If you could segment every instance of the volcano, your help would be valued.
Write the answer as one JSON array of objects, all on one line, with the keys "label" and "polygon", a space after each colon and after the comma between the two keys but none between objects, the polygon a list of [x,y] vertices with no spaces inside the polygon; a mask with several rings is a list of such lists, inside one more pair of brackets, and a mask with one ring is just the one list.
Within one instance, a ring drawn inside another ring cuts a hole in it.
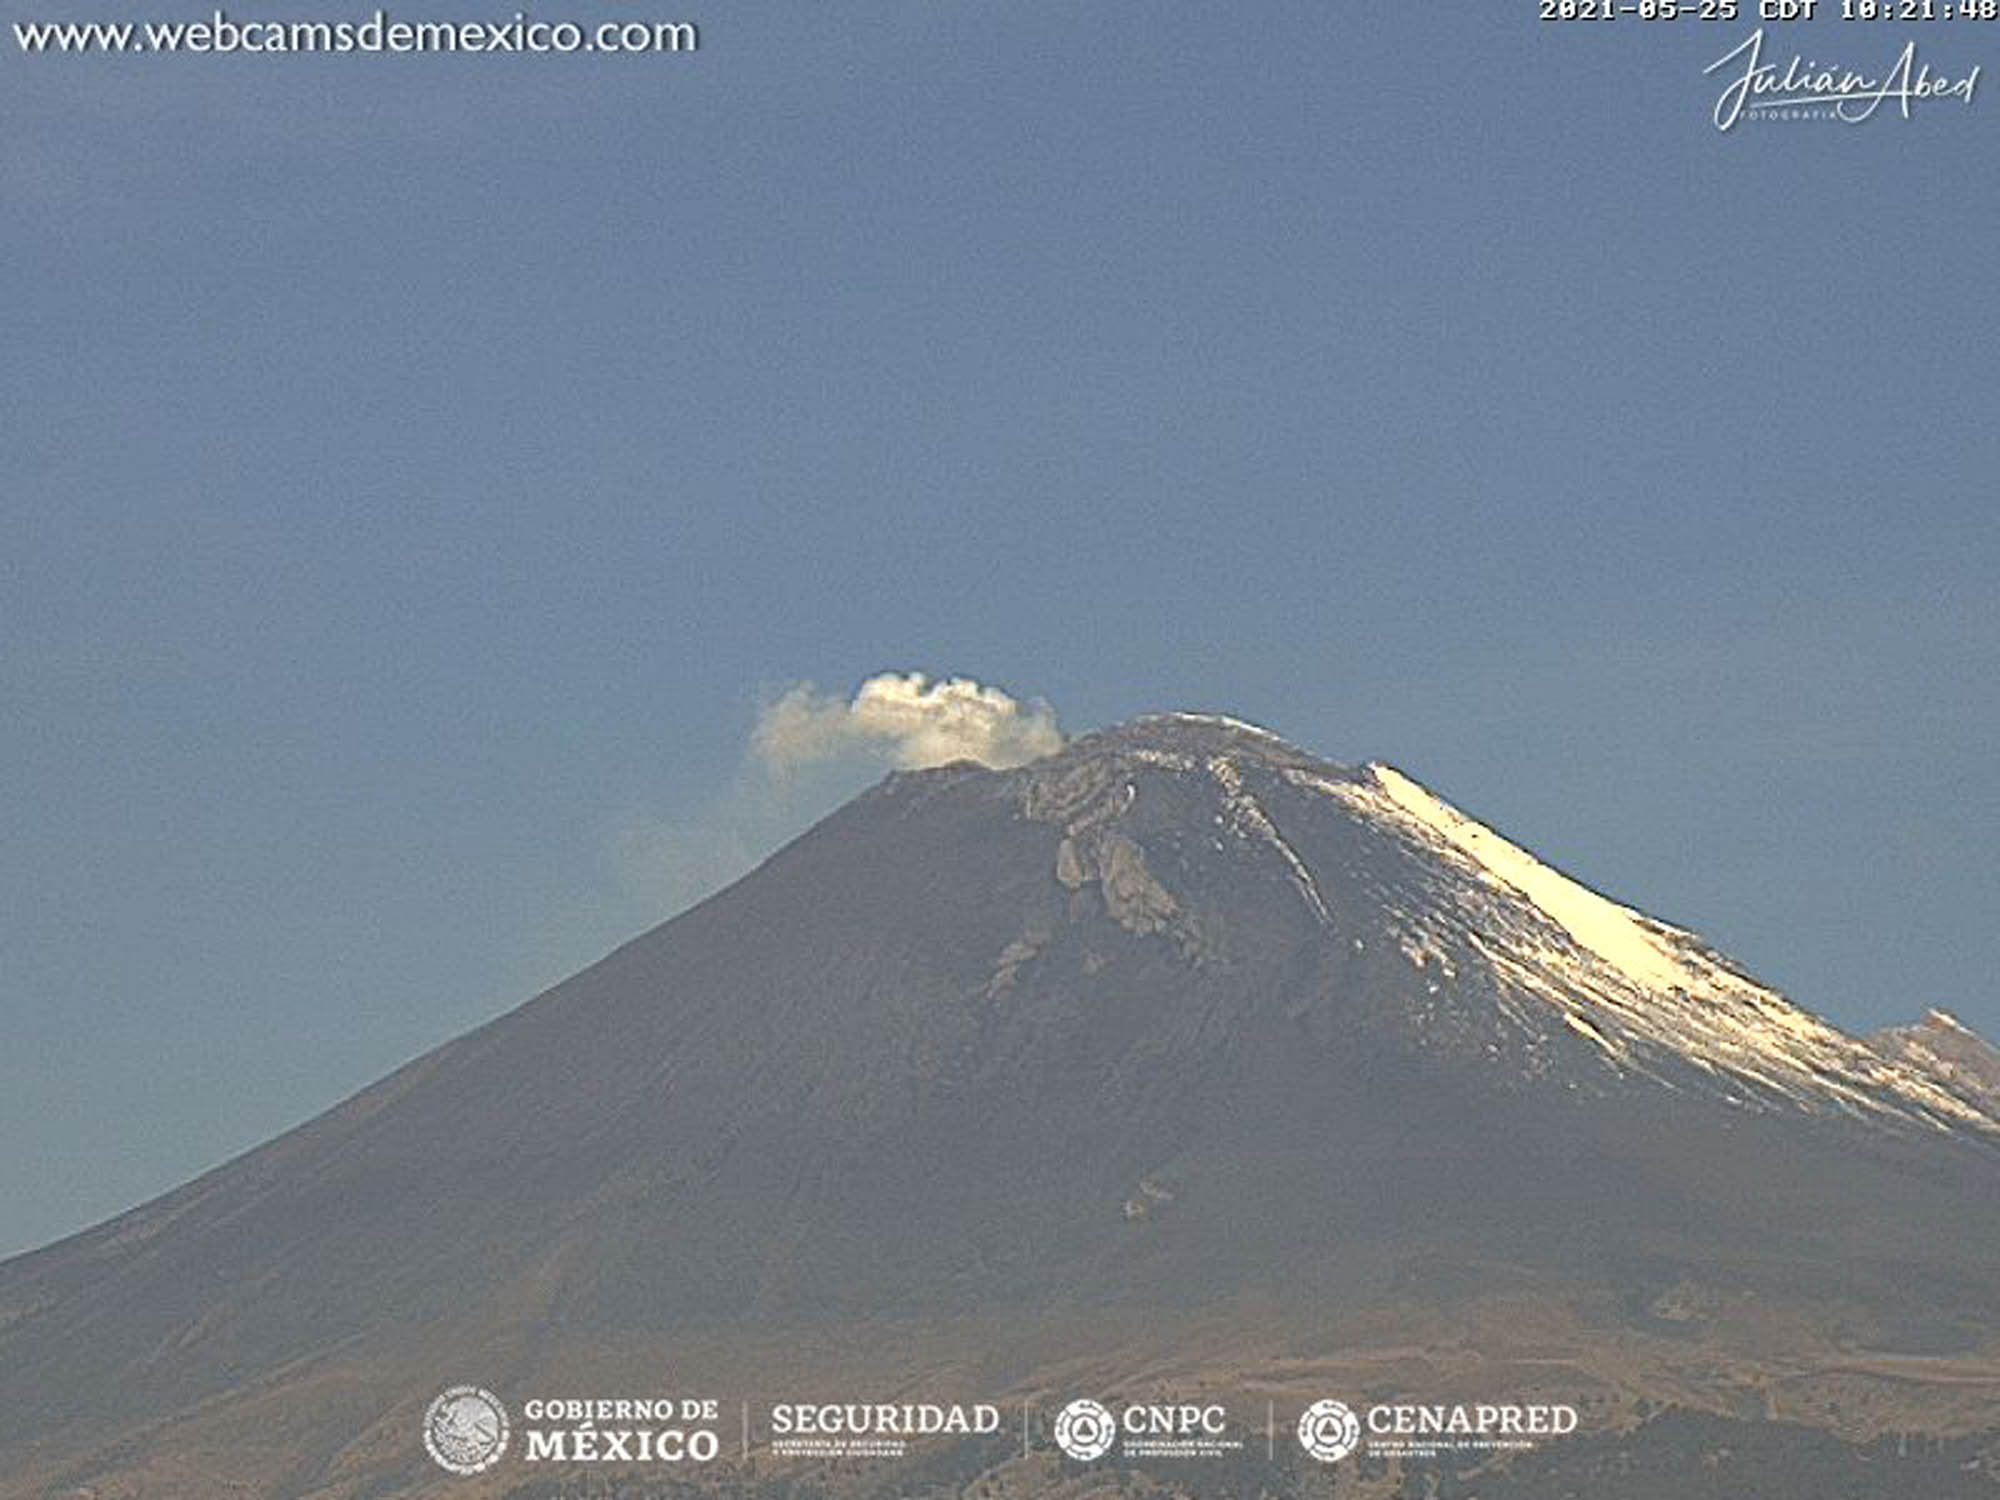
[{"label": "volcano", "polygon": [[[0,1265],[0,1497],[551,1495],[550,1477],[505,1464],[473,1479],[442,1472],[416,1439],[432,1396],[465,1381],[511,1395],[695,1389],[745,1401],[786,1389],[1028,1404],[1067,1390],[1230,1388],[1276,1407],[1344,1389],[1470,1400],[1492,1390],[1578,1402],[1585,1434],[1487,1476],[1479,1494],[1699,1495],[1689,1465],[1779,1495],[1784,1474],[1858,1475],[1850,1494],[2000,1494],[2000,1055],[1945,1016],[1863,1041],[1795,1006],[1698,938],[1580,885],[1390,766],[1332,764],[1237,720],[1179,713],[1136,720],[1009,771],[963,763],[889,776],[723,891],[494,1022],[434,1051],[306,1125],[110,1223]],[[723,1464],[708,1481],[732,1494],[920,1493],[910,1476],[756,1477]],[[1088,1491],[1020,1446],[980,1457],[992,1495]]]}]

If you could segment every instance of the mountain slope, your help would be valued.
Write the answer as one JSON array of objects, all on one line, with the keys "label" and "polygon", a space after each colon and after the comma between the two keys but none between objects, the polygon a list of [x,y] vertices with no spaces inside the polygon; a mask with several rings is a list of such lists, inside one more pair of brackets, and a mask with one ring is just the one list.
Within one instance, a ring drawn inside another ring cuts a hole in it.
[{"label": "mountain slope", "polygon": [[[979,1397],[1042,1388],[1081,1361],[1105,1381],[1165,1368],[1281,1388],[1309,1361],[1418,1347],[1440,1385],[1472,1365],[1533,1355],[1561,1388],[1738,1410],[1744,1401],[1824,1425],[1972,1425],[2000,1336],[1989,1249],[2000,1234],[2000,1130],[1991,1101],[1904,1054],[1852,1040],[1751,980],[1696,939],[1572,883],[1388,767],[1331,765],[1235,721],[1172,714],[1088,737],[1014,772],[960,765],[888,778],[720,894],[506,1016],[436,1051],[305,1127],[109,1224],[0,1267],[0,1493],[202,1494],[224,1479],[279,1496],[418,1493],[440,1479],[408,1439],[425,1399],[470,1374],[517,1389],[646,1389],[658,1378],[747,1398],[814,1371],[851,1389],[906,1389],[915,1371]],[[1910,1359],[1951,1358],[1965,1397],[1909,1396]]]},{"label": "mountain slope", "polygon": [[1869,1038],[1870,1045],[1882,1055],[1917,1072],[1959,1097],[1973,1108],[1989,1115],[2000,1112],[2000,1050],[1974,1033],[1946,1011],[1934,1009],[1913,1025],[1885,1029]]}]

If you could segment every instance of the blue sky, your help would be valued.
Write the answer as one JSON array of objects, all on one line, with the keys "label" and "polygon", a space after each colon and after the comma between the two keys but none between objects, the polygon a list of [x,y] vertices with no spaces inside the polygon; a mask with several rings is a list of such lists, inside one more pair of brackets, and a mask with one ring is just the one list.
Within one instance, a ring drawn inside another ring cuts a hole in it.
[{"label": "blue sky", "polygon": [[[743,769],[757,705],[800,679],[842,692],[885,668],[964,674],[1048,700],[1071,730],[1172,706],[1238,713],[1337,759],[1389,759],[1591,884],[1704,932],[1804,1003],[1855,1029],[1944,1007],[1997,1034],[1999,544],[1992,253],[2000,226],[2000,98],[1845,127],[1795,122],[1714,130],[1704,67],[1748,26],[1538,26],[1531,7],[1382,5],[737,4],[702,12],[703,51],[683,59],[24,59],[0,61],[0,520],[0,959],[0,1254],[82,1227],[250,1146],[586,962],[855,788],[859,769],[818,774],[775,801]],[[1835,24],[1774,31],[1774,44],[1884,65],[1906,32]],[[2000,25],[1916,28],[1940,64],[2000,63]],[[5,0],[9,18],[83,16],[77,5]]]}]

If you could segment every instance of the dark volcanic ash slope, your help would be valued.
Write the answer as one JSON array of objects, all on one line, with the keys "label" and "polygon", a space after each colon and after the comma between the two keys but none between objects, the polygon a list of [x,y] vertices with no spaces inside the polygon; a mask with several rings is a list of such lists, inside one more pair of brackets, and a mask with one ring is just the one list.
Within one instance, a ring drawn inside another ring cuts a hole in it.
[{"label": "dark volcanic ash slope", "polygon": [[[270,1493],[307,1494],[377,1464],[357,1435],[460,1370],[501,1370],[522,1386],[599,1348],[672,1350],[814,1328],[1006,1315],[1022,1379],[1033,1377],[1036,1328],[1088,1329],[1138,1312],[1164,1341],[1223,1306],[1242,1345],[1311,1353],[1315,1333],[1505,1285],[1569,1309],[1622,1310],[1624,1332],[1687,1339],[1688,1309],[1755,1302],[1770,1325],[1892,1346],[1914,1328],[1927,1348],[1990,1349],[2000,1329],[1990,1247],[2000,1241],[2000,1127],[1992,1098],[1838,1032],[1759,985],[1693,937],[1576,886],[1386,766],[1336,767],[1232,721],[1166,715],[1090,737],[1011,773],[963,765],[890,777],[722,893],[508,1015],[429,1055],[318,1120],[150,1205],[0,1269],[0,1496],[10,1473],[93,1475],[181,1443],[198,1472],[197,1437],[310,1388],[319,1425],[244,1437],[229,1452]],[[853,1379],[899,1378],[892,1353],[856,1346]]]}]

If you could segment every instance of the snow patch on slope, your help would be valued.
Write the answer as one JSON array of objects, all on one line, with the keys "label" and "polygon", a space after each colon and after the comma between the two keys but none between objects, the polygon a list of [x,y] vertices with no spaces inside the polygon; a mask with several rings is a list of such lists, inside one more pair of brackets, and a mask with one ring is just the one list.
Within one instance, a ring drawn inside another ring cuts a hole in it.
[{"label": "snow patch on slope", "polygon": [[1685,964],[1662,947],[1643,916],[1567,878],[1490,829],[1458,812],[1391,766],[1370,766],[1376,783],[1400,809],[1471,859],[1487,877],[1519,891],[1564,929],[1577,943],[1642,987],[1670,987],[1688,982]]},{"label": "snow patch on slope", "polygon": [[1239,719],[1224,715],[1177,711],[1150,716],[1150,722],[1171,722],[1212,727],[1239,732],[1282,744],[1282,738],[1270,729]]},{"label": "snow patch on slope", "polygon": [[1259,839],[1276,852],[1284,863],[1293,886],[1321,924],[1330,925],[1329,913],[1311,870],[1282,835],[1256,799],[1247,789],[1236,765],[1225,757],[1212,757],[1207,764],[1210,775],[1220,789],[1237,827]]}]

